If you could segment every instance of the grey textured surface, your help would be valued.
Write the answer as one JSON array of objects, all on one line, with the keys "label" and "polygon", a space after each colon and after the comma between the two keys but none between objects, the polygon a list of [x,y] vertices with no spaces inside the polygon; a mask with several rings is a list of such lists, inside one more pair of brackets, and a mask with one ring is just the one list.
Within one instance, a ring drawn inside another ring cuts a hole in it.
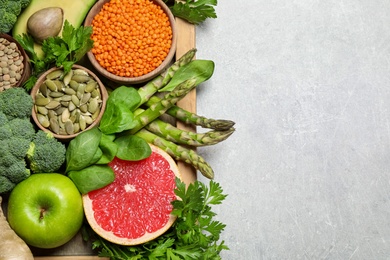
[{"label": "grey textured surface", "polygon": [[215,60],[216,68],[213,78],[198,89],[197,113],[210,117],[231,119],[236,122],[236,133],[223,143],[198,150],[215,169],[216,179],[229,195],[224,203],[216,208],[220,220],[228,225],[222,237],[231,249],[223,253],[223,259],[390,259],[390,98],[390,1],[369,0],[302,0],[298,1],[284,0],[255,0],[237,1],[219,0],[217,10],[218,17],[197,27],[197,58]]}]

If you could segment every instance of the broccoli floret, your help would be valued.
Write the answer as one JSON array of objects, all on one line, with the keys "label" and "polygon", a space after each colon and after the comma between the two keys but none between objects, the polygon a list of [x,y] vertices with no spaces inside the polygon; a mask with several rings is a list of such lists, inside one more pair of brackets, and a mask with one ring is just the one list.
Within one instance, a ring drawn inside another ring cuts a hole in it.
[{"label": "broccoli floret", "polygon": [[[0,158],[2,158],[9,154],[10,154],[8,144],[8,140],[0,140]],[[2,165],[1,163],[0,166]]]},{"label": "broccoli floret", "polygon": [[26,169],[26,163],[24,160],[20,160],[9,167],[8,170],[7,178],[12,182],[16,184],[26,179],[30,176],[30,171],[27,167]]},{"label": "broccoli floret", "polygon": [[1,125],[0,128],[0,140],[6,140],[8,139],[12,136],[12,132],[10,128],[6,123],[5,125]]},{"label": "broccoli floret", "polygon": [[[2,126],[8,123],[8,120],[5,114],[0,110],[0,126]],[[0,104],[0,108],[2,107],[2,103],[1,103]],[[1,101],[1,99],[0,97],[0,103]]]},{"label": "broccoli floret", "polygon": [[13,14],[17,16],[21,13],[21,5],[20,1],[16,0],[8,0],[7,4],[6,4],[5,8],[7,12]]},{"label": "broccoli floret", "polygon": [[0,165],[4,166],[5,167],[9,167],[15,163],[16,163],[21,160],[10,153],[9,153],[7,154],[6,154],[0,158]]},{"label": "broccoli floret", "polygon": [[47,132],[40,130],[38,130],[30,145],[30,147],[27,153],[27,160],[28,158],[30,168],[33,173],[50,173],[55,172],[60,169],[63,164],[65,160],[66,149],[64,144],[59,141],[54,137],[52,133]]},{"label": "broccoli floret", "polygon": [[[10,120],[17,118],[28,119],[30,118],[32,114],[33,102],[32,97],[28,94],[26,90],[22,88],[10,88],[1,92],[0,93],[0,109],[6,116]],[[0,16],[1,18],[1,13]]]},{"label": "broccoli floret", "polygon": [[0,18],[1,16],[0,25],[0,33],[9,33],[13,27],[17,20],[17,16],[15,14],[8,12],[4,7],[0,9]]},{"label": "broccoli floret", "polygon": [[25,158],[30,147],[31,142],[30,141],[30,140],[18,137],[12,136],[8,141],[9,152],[14,156],[17,158],[21,159]]},{"label": "broccoli floret", "polygon": [[14,188],[16,184],[15,184],[8,179],[7,177],[3,176],[0,175],[0,194],[4,194],[8,193]]},{"label": "broccoli floret", "polygon": [[29,141],[31,141],[34,136],[36,132],[34,126],[29,119],[26,119],[16,118],[10,121],[9,121],[8,125],[11,131],[13,136],[23,137],[25,139]]},{"label": "broccoli floret", "polygon": [[19,1],[21,5],[22,10],[23,9],[25,8],[30,4],[31,0],[21,0]]}]

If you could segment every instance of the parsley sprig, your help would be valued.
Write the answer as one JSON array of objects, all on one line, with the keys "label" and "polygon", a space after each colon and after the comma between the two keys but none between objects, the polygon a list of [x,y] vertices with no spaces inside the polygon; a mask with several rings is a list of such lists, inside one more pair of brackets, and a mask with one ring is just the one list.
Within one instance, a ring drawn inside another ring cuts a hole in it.
[{"label": "parsley sprig", "polygon": [[224,241],[220,241],[220,236],[226,225],[214,219],[216,215],[210,206],[220,204],[228,196],[224,194],[220,184],[212,180],[209,182],[209,186],[199,181],[192,183],[187,186],[177,178],[176,183],[177,187],[175,192],[179,199],[172,202],[174,208],[172,213],[178,217],[172,227],[165,233],[156,239],[139,246],[121,246],[107,241],[95,234],[89,226],[85,225],[83,229],[84,240],[92,240],[93,249],[98,250],[99,256],[119,260],[129,259],[133,260],[142,259],[163,259],[171,260],[190,259],[203,260],[221,259],[220,254],[221,250],[229,250]]},{"label": "parsley sprig", "polygon": [[217,18],[216,12],[214,7],[217,6],[217,0],[193,0],[177,1],[165,0],[170,9],[175,17],[179,17],[191,23],[198,25],[204,21],[208,18]]},{"label": "parsley sprig", "polygon": [[90,37],[92,33],[92,26],[81,26],[77,28],[74,27],[65,19],[61,36],[50,37],[44,40],[42,44],[43,57],[39,57],[34,48],[34,41],[32,36],[28,34],[18,35],[15,37],[16,39],[26,51],[30,59],[32,66],[32,75],[23,85],[26,90],[30,90],[36,82],[39,75],[54,66],[60,67],[63,66],[65,74],[72,68],[73,64],[77,63],[93,46],[93,41]]}]

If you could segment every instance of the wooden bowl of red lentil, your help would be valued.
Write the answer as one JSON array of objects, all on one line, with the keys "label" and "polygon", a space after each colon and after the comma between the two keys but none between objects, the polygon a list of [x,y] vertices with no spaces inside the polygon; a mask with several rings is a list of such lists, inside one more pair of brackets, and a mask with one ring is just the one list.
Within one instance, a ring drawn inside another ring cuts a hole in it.
[{"label": "wooden bowl of red lentil", "polygon": [[25,51],[21,46],[14,38],[7,34],[0,34],[0,92],[6,89],[13,87],[19,87],[29,78],[31,74],[31,70],[29,60],[27,55]]},{"label": "wooden bowl of red lentil", "polygon": [[170,64],[174,56],[176,49],[176,41],[177,35],[174,17],[169,8],[162,0],[100,0],[92,7],[85,20],[84,26],[92,26],[93,30],[92,38],[94,41],[94,45],[91,51],[86,54],[95,69],[103,76],[114,82],[122,84],[137,84],[149,81],[163,72]]}]

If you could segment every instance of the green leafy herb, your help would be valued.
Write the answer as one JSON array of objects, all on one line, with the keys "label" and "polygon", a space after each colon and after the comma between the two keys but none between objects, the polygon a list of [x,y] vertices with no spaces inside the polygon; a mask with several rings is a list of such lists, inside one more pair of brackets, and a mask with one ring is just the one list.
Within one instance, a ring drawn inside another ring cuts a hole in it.
[{"label": "green leafy herb", "polygon": [[217,0],[193,0],[177,1],[173,1],[165,0],[169,7],[175,17],[179,17],[191,23],[196,24],[200,24],[208,18],[216,18],[217,16],[214,8],[217,4]]},{"label": "green leafy herb", "polygon": [[72,68],[73,64],[77,63],[93,46],[93,41],[90,37],[92,33],[92,26],[81,26],[77,28],[73,27],[67,20],[65,20],[61,36],[50,37],[44,40],[42,44],[43,57],[41,59],[34,50],[34,41],[32,36],[28,34],[18,35],[15,37],[16,39],[26,51],[32,64],[32,76],[24,83],[23,87],[27,90],[31,90],[36,82],[39,75],[51,67],[56,66],[58,67],[63,66],[65,74]]},{"label": "green leafy herb", "polygon": [[220,241],[220,235],[226,225],[214,219],[216,215],[212,210],[211,206],[221,204],[226,197],[220,185],[216,182],[211,180],[208,185],[199,181],[192,183],[187,186],[177,178],[175,193],[180,198],[172,203],[174,208],[172,214],[176,215],[177,219],[171,228],[165,233],[159,237],[142,245],[136,246],[122,246],[106,241],[93,232],[91,228],[87,225],[83,227],[83,236],[85,240],[93,240],[92,247],[99,251],[99,256],[108,257],[111,259],[154,259],[158,260],[167,259],[173,260],[188,259],[201,260],[221,259],[220,254],[222,250],[229,250],[224,241]]}]

